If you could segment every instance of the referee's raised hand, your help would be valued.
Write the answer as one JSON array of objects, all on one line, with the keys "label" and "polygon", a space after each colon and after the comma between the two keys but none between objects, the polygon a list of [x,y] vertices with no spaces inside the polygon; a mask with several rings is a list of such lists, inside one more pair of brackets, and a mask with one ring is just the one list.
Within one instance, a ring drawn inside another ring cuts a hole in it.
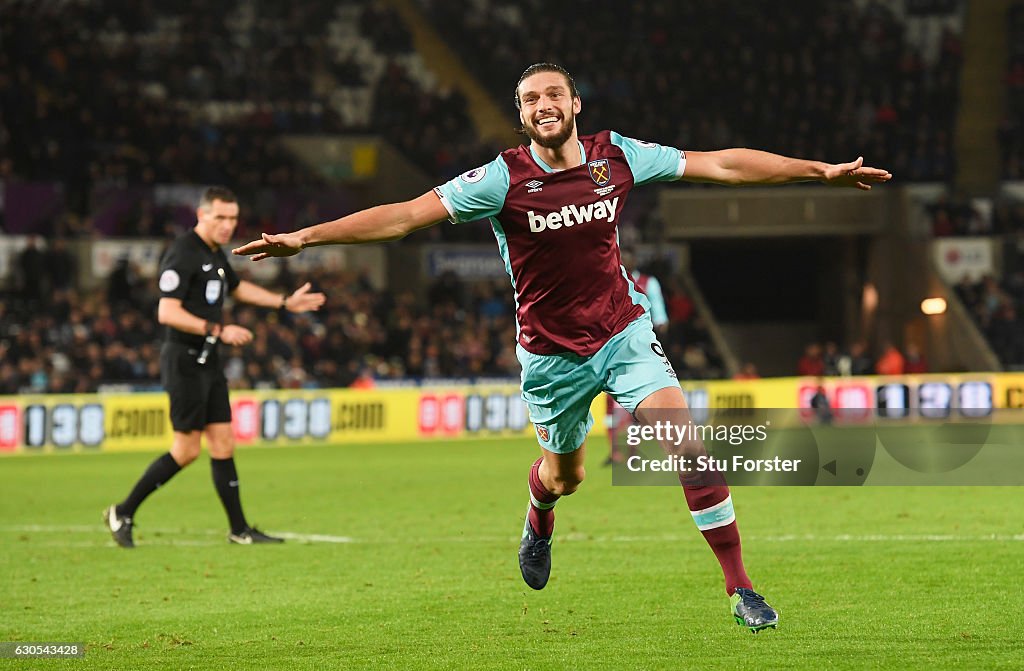
[{"label": "referee's raised hand", "polygon": [[288,311],[295,313],[300,313],[318,310],[325,302],[326,298],[323,293],[309,293],[312,286],[310,282],[306,282],[285,299],[284,306]]},{"label": "referee's raised hand", "polygon": [[303,248],[303,242],[298,232],[274,234],[263,233],[261,239],[252,241],[232,250],[233,254],[251,256],[251,261],[258,261],[273,257],[283,257],[292,256],[300,252]]}]

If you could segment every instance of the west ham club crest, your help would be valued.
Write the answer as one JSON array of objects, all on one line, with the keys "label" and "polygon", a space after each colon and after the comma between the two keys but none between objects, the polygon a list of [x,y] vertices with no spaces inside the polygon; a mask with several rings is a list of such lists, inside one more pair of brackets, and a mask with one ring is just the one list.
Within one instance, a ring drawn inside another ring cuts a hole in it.
[{"label": "west ham club crest", "polygon": [[589,173],[594,182],[599,186],[604,186],[609,183],[611,177],[609,160],[606,158],[588,162]]}]

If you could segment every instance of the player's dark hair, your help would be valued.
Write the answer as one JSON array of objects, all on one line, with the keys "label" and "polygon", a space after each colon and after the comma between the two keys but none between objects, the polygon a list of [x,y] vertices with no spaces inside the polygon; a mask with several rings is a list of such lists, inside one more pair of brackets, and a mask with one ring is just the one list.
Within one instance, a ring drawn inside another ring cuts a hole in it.
[{"label": "player's dark hair", "polygon": [[234,203],[238,202],[236,195],[228,188],[221,186],[211,186],[204,190],[200,199],[199,208],[207,209],[212,206],[213,202],[217,200],[228,203]]},{"label": "player's dark hair", "polygon": [[518,91],[519,85],[527,78],[535,74],[546,72],[553,72],[558,73],[564,76],[569,86],[572,98],[576,98],[580,96],[573,78],[566,69],[559,65],[547,62],[540,62],[529,66],[521,75],[516,85],[515,92],[515,103],[516,109],[521,109],[521,103]]}]

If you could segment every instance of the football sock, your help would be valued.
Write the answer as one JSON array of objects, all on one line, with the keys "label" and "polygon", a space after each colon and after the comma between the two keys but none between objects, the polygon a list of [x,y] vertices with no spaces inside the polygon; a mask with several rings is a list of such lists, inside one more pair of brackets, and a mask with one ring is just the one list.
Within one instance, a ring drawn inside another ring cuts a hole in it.
[{"label": "football sock", "polygon": [[618,433],[617,429],[609,427],[607,432],[610,448],[610,452],[609,457],[614,460],[618,458],[619,454],[617,439],[618,439],[617,433]]},{"label": "football sock", "polygon": [[211,470],[215,487],[228,516],[232,533],[237,534],[241,533],[247,529],[248,525],[242,510],[240,498],[238,477],[233,457],[225,459],[215,459],[211,457]]},{"label": "football sock", "polygon": [[544,458],[539,458],[531,467],[529,475],[529,484],[531,503],[528,515],[529,522],[535,533],[542,537],[551,537],[553,530],[555,517],[553,509],[556,501],[561,497],[548,491],[541,482],[539,474],[539,468]]},{"label": "football sock", "polygon": [[743,567],[740,537],[729,490],[727,486],[688,485],[683,481],[684,493],[694,521],[719,561],[724,574],[727,594],[731,595],[740,587],[752,589],[752,584]]},{"label": "football sock", "polygon": [[159,487],[171,479],[181,468],[168,451],[152,462],[135,485],[127,498],[116,506],[116,513],[120,516],[134,517],[136,510],[147,497]]}]

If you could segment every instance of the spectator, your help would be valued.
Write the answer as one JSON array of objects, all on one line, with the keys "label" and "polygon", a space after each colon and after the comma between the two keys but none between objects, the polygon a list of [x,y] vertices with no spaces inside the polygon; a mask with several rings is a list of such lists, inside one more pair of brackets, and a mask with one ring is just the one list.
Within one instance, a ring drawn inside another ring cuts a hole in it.
[{"label": "spectator", "polygon": [[804,356],[802,356],[797,365],[797,374],[801,376],[819,377],[825,374],[825,365],[822,356],[821,346],[815,343],[806,345]]},{"label": "spectator", "polygon": [[830,341],[825,344],[823,357],[824,375],[829,376],[836,376],[840,374],[839,366],[841,357],[838,346],[835,342]]},{"label": "spectator", "polygon": [[904,372],[907,374],[921,374],[929,372],[929,366],[926,358],[915,343],[912,342],[907,345],[906,350]]},{"label": "spectator", "polygon": [[897,348],[892,343],[886,342],[883,347],[883,352],[876,365],[876,373],[880,375],[902,375],[905,370],[905,360],[903,356]]},{"label": "spectator", "polygon": [[857,341],[850,346],[849,363],[849,375],[857,376],[870,375],[873,371],[873,366],[870,358],[867,354],[867,347],[863,341]]},{"label": "spectator", "polygon": [[816,419],[822,424],[831,424],[834,418],[830,402],[826,392],[823,379],[819,378],[816,383],[816,389],[809,402],[810,408],[813,408]]},{"label": "spectator", "polygon": [[66,241],[60,237],[53,239],[45,255],[46,272],[49,279],[51,291],[62,292],[72,288],[77,284],[77,263],[75,258],[68,249]]},{"label": "spectator", "polygon": [[750,362],[745,362],[738,372],[733,377],[734,380],[749,380],[760,379],[760,376],[754,363]]},{"label": "spectator", "polygon": [[137,271],[127,255],[123,255],[118,260],[108,279],[107,298],[109,305],[119,308],[129,306],[134,307],[138,306],[136,293],[140,283]]},{"label": "spectator", "polygon": [[45,260],[43,252],[39,248],[36,236],[29,236],[25,247],[20,253],[18,259],[18,267],[20,274],[20,282],[23,296],[27,301],[34,302],[40,301],[44,294],[43,279],[46,275],[45,270]]}]

